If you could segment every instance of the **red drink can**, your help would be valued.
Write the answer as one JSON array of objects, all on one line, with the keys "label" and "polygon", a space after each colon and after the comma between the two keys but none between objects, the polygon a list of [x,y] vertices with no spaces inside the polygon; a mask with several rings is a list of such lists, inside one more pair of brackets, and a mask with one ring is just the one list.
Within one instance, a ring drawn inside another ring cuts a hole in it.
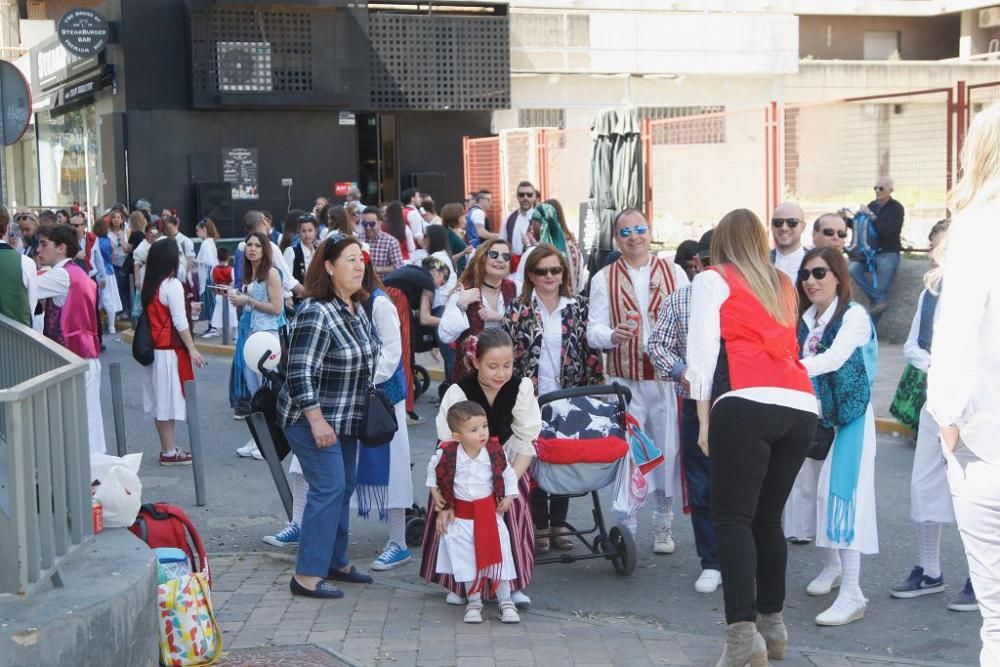
[{"label": "red drink can", "polygon": [[103,508],[101,503],[94,497],[92,500],[92,509],[93,529],[94,535],[103,531]]},{"label": "red drink can", "polygon": [[628,323],[628,328],[633,331],[639,329],[641,317],[639,313],[635,311],[629,311],[626,315],[626,319]]}]

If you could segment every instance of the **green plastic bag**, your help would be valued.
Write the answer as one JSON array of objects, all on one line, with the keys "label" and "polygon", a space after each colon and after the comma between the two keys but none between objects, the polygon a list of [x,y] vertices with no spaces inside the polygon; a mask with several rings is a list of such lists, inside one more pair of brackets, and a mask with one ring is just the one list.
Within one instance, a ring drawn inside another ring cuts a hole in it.
[{"label": "green plastic bag", "polygon": [[889,410],[891,414],[905,426],[916,432],[919,424],[920,413],[926,400],[927,386],[927,373],[907,363],[902,374]]}]

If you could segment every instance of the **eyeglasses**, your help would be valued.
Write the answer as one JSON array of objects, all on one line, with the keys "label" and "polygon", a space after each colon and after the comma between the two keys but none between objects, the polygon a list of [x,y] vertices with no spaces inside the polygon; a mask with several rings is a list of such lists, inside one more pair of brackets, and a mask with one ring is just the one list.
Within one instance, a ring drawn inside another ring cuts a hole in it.
[{"label": "eyeglasses", "polygon": [[562,274],[563,270],[562,266],[556,266],[554,267],[546,267],[548,268],[538,267],[532,269],[532,274],[537,277],[543,277],[547,275],[558,276]]},{"label": "eyeglasses", "polygon": [[363,227],[369,228],[373,228],[377,226],[378,222],[376,221],[364,221],[361,223]]},{"label": "eyeglasses", "polygon": [[637,225],[634,227],[622,227],[618,232],[620,238],[627,238],[631,236],[633,232],[638,235],[643,235],[647,233],[649,228],[644,225]]},{"label": "eyeglasses", "polygon": [[800,269],[798,273],[798,278],[799,282],[804,282],[811,277],[817,280],[823,280],[831,270],[829,269],[821,267],[816,267],[812,269]]},{"label": "eyeglasses", "polygon": [[832,228],[823,228],[822,231],[823,235],[833,238],[836,234],[836,236],[842,239],[847,238],[848,234],[847,230],[835,230]]},{"label": "eyeglasses", "polygon": [[486,252],[488,259],[499,259],[501,258],[505,261],[509,262],[512,257],[511,253],[503,253],[493,250],[491,250]]},{"label": "eyeglasses", "polygon": [[882,192],[886,190],[886,188],[882,186],[874,186],[874,191],[878,192]]},{"label": "eyeglasses", "polygon": [[518,192],[517,195],[518,198],[529,198],[534,196],[534,192]]},{"label": "eyeglasses", "polygon": [[796,218],[772,218],[771,223],[772,227],[779,230],[783,225],[788,227],[790,229],[795,229],[802,221]]}]

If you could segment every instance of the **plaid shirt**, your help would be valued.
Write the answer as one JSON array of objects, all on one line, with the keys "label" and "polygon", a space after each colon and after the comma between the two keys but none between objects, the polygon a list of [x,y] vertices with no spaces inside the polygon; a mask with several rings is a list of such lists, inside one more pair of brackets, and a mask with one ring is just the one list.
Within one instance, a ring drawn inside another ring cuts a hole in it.
[{"label": "plaid shirt", "polygon": [[372,262],[375,267],[382,267],[389,266],[393,269],[397,269],[404,264],[399,243],[396,238],[385,232],[380,232],[375,240],[362,239],[368,243]]},{"label": "plaid shirt", "polygon": [[286,380],[278,396],[278,421],[283,426],[289,426],[301,419],[303,411],[319,407],[327,421],[338,434],[357,435],[360,431],[369,380],[380,350],[380,341],[362,304],[356,304],[354,315],[340,299],[325,301],[307,299],[289,327],[289,342]]},{"label": "plaid shirt", "polygon": [[671,293],[662,305],[648,342],[647,350],[651,358],[658,378],[662,380],[674,381],[678,395],[687,399],[688,395],[679,381],[683,372],[686,368],[686,344],[689,327],[691,286],[687,285]]}]

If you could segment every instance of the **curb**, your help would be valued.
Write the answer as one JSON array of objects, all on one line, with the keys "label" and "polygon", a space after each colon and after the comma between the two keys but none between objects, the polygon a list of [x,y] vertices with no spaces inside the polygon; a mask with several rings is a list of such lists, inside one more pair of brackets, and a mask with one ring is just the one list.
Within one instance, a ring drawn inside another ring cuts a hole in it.
[{"label": "curb", "polygon": [[876,432],[879,434],[888,435],[899,438],[915,438],[915,434],[911,429],[892,418],[875,417]]}]

